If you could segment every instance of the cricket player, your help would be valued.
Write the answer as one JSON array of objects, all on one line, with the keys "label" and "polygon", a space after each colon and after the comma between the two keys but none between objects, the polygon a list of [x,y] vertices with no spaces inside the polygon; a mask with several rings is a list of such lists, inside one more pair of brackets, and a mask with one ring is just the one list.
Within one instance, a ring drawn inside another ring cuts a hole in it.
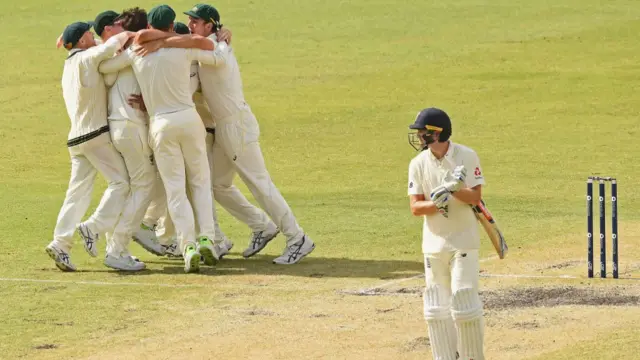
[{"label": "cricket player", "polygon": [[[213,145],[215,130],[215,123],[212,118],[207,105],[203,98],[198,75],[199,62],[195,61],[191,63],[190,80],[191,89],[196,110],[201,118],[207,132],[206,139],[208,157],[210,168],[212,163],[212,159],[211,150]],[[178,249],[175,231],[170,217],[165,212],[158,215],[156,219],[158,239],[166,255],[173,258],[182,256]],[[233,245],[220,228],[214,203],[213,211],[215,228],[215,239],[214,243],[215,253],[219,259],[229,253]],[[190,35],[190,30],[184,23],[178,22],[174,22],[174,31],[180,35]],[[231,32],[227,29],[222,29],[220,33],[222,40],[231,43]],[[150,208],[145,219],[145,223],[152,223],[147,221],[148,215],[156,212]],[[165,33],[161,33],[159,39],[166,39]],[[188,191],[187,196],[191,201],[191,195]],[[134,100],[137,102],[142,102],[142,98]]]},{"label": "cricket player", "polygon": [[[199,70],[199,74],[203,95],[216,125],[215,141],[212,148],[212,178],[214,197],[228,212],[251,228],[252,234],[248,248],[242,253],[245,258],[251,257],[261,251],[281,230],[287,238],[287,245],[282,255],[272,260],[276,264],[295,264],[314,250],[315,244],[299,225],[291,209],[272,181],[266,167],[259,143],[259,125],[244,97],[241,77],[238,64],[230,44],[224,66],[210,66],[201,62]],[[189,16],[189,26],[191,33],[207,37],[218,46],[217,32],[222,26],[219,13],[214,7],[206,4],[198,4],[184,14]],[[250,203],[232,182],[237,172],[266,213]]]},{"label": "cricket player", "polygon": [[[153,154],[148,144],[148,120],[145,113],[129,105],[128,98],[133,94],[140,94],[140,89],[132,69],[129,67],[105,77],[105,81],[109,87],[108,100],[108,117],[111,138],[114,146],[122,156],[125,162],[130,180],[131,196],[110,239],[108,234],[107,257],[118,259],[119,254],[127,249],[131,238],[132,238],[148,251],[157,255],[163,255],[163,249],[157,242],[155,232],[141,223],[151,200],[152,191],[156,185],[157,172],[153,159]],[[112,11],[105,11],[97,15],[94,24],[94,30],[103,42],[125,30],[135,32],[147,28],[146,12],[138,8],[124,11],[122,15]],[[158,182],[157,187],[163,186]]]},{"label": "cricket player", "polygon": [[[107,92],[103,77],[97,70],[100,62],[113,56],[134,34],[125,32],[113,37],[103,44],[97,46],[90,29],[92,25],[82,22],[75,22],[66,27],[61,37],[62,43],[69,53],[64,65],[62,80],[63,96],[71,125],[67,143],[71,159],[71,176],[67,193],[58,217],[53,240],[45,249],[61,271],[76,271],[68,253],[73,245],[73,234],[76,229],[84,242],[85,250],[94,258],[97,254],[97,242],[100,234],[113,230],[124,207],[129,193],[129,182],[126,167],[122,158],[111,142],[107,120]],[[87,221],[80,223],[90,204],[94,180],[99,171],[109,183],[98,207]],[[130,257],[124,260],[131,263],[136,261]],[[144,267],[144,263],[138,262],[138,266]]]},{"label": "cricket player", "polygon": [[484,360],[483,345],[484,324],[483,319],[483,307],[479,294],[479,254],[480,236],[474,213],[470,206],[479,202],[484,181],[478,156],[472,149],[450,141],[452,130],[450,118],[444,111],[436,108],[428,108],[421,111],[409,129],[416,130],[410,134],[410,144],[420,152],[409,164],[408,192],[412,215],[424,217],[422,250],[424,255],[426,286],[424,293],[424,316],[427,323],[433,356],[437,360]]},{"label": "cricket player", "polygon": [[[169,215],[174,224],[185,262],[185,272],[198,272],[201,254],[207,265],[214,265],[217,259],[212,241],[215,237],[214,217],[212,211],[213,203],[205,140],[206,131],[193,103],[189,75],[191,62],[195,60],[216,66],[224,61],[221,55],[221,49],[214,49],[213,44],[205,39],[183,38],[207,50],[164,48],[146,56],[138,56],[131,47],[120,55],[101,64],[99,69],[105,73],[119,71],[128,66],[132,66],[141,88],[141,92],[150,115],[150,141],[160,175],[166,191]],[[168,5],[159,5],[149,11],[148,18],[150,27],[168,33],[173,33],[175,13]],[[187,197],[185,185],[189,187],[193,198],[193,206]],[[194,214],[197,219],[200,231],[196,239]]]}]

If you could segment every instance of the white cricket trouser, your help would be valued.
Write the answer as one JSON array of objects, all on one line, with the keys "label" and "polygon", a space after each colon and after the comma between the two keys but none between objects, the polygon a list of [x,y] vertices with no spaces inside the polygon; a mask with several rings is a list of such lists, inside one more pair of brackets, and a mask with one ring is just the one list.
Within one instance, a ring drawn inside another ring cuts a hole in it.
[{"label": "white cricket trouser", "polygon": [[117,224],[112,237],[107,245],[107,253],[119,254],[128,249],[133,233],[140,225],[151,200],[151,196],[157,175],[156,167],[153,163],[152,152],[148,140],[148,127],[126,120],[114,120],[109,122],[111,138],[114,146],[123,157],[130,180],[130,197]]},{"label": "white cricket trouser", "polygon": [[[448,252],[424,254],[426,287],[425,294],[425,317],[428,321],[434,359],[454,359],[452,355],[457,346],[461,360],[477,359],[483,360],[483,332],[482,303],[478,296],[479,284],[479,250],[458,250]],[[457,332],[457,342],[451,342],[451,336]]]},{"label": "white cricket trouser", "polygon": [[97,137],[81,144],[69,148],[71,163],[71,174],[68,188],[64,202],[60,210],[54,232],[54,239],[55,245],[67,252],[71,249],[76,228],[89,208],[91,200],[94,181],[98,171],[107,180],[108,185],[97,208],[86,222],[92,232],[102,234],[114,230],[117,221],[124,208],[129,192],[129,184],[126,166],[123,159],[111,142],[109,134],[105,133]]},{"label": "white cricket trouser", "polygon": [[[182,252],[186,243],[194,243],[196,239],[194,214],[200,228],[199,236],[206,236],[212,240],[216,239],[212,209],[212,200],[211,183],[205,141],[206,132],[201,120],[195,109],[188,109],[183,111],[167,114],[158,115],[151,120],[151,142],[157,166],[166,192],[168,213],[173,222]],[[187,186],[193,196],[193,206],[186,196]]]},{"label": "white cricket trouser", "polygon": [[289,206],[272,181],[266,168],[263,156],[258,141],[260,132],[258,123],[254,115],[249,111],[242,111],[230,117],[216,121],[216,135],[212,153],[213,190],[216,201],[233,216],[250,227],[254,231],[264,231],[269,221],[264,212],[252,205],[233,183],[233,178],[237,172],[260,205],[287,238],[287,244],[291,245],[303,237],[303,231],[297,222]]},{"label": "white cricket trouser", "polygon": [[[156,175],[154,181],[153,188],[151,192],[151,200],[142,222],[145,226],[152,227],[159,224],[160,219],[166,215],[167,211],[166,193],[159,172],[156,171]],[[155,160],[155,154],[154,157]]]}]

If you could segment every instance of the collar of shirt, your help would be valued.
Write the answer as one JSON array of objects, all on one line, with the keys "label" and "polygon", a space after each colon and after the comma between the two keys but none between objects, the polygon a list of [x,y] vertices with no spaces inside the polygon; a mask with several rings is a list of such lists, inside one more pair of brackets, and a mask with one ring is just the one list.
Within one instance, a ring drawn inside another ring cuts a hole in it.
[{"label": "collar of shirt", "polygon": [[69,54],[67,58],[68,59],[72,57],[78,53],[83,51],[86,49],[81,49],[75,48],[70,51],[69,50]]},{"label": "collar of shirt", "polygon": [[450,160],[453,156],[454,151],[453,150],[455,145],[453,142],[449,141],[449,146],[446,153],[445,154],[441,159],[436,158],[436,157],[431,150],[432,149],[428,149],[429,156],[430,160],[438,163],[442,163],[445,159]]}]

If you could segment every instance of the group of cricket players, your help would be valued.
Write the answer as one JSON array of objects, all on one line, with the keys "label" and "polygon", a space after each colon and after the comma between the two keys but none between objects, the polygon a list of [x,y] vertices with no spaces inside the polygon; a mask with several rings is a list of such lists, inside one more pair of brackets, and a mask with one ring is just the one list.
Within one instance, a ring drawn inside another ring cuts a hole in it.
[{"label": "group of cricket players", "polygon": [[[290,208],[270,178],[259,145],[259,125],[244,97],[239,69],[231,44],[231,32],[221,26],[219,11],[207,4],[198,4],[183,13],[189,18],[187,24],[176,22],[176,12],[165,4],[147,11],[139,8],[101,12],[92,23],[77,22],[67,26],[57,43],[68,51],[62,78],[63,95],[71,125],[67,143],[71,159],[71,180],[54,232],[54,239],[45,249],[61,271],[75,271],[70,255],[74,232],[78,232],[88,253],[95,258],[100,235],[106,239],[105,266],[129,272],[143,270],[146,265],[128,252],[131,238],[154,255],[183,258],[185,272],[198,272],[201,263],[211,266],[228,254],[233,245],[219,227],[214,201],[251,229],[249,244],[242,254],[246,258],[256,255],[281,232],[287,237],[284,253],[272,261],[277,264],[295,264],[314,250],[315,244],[299,225]],[[424,217],[422,249],[425,267],[424,316],[427,323],[433,357],[437,360],[482,360],[484,332],[483,305],[479,295],[479,231],[471,205],[479,203],[484,179],[477,154],[469,148],[451,141],[452,125],[448,114],[439,108],[426,108],[419,113],[410,128],[409,142],[420,153],[410,162],[408,188],[412,215]],[[97,208],[87,220],[81,221],[89,207],[94,180],[98,172],[107,180],[108,186]],[[252,205],[232,182],[237,173],[262,208]]]},{"label": "group of cricket players", "polygon": [[[67,193],[58,217],[53,239],[45,250],[61,271],[76,271],[70,256],[74,233],[78,233],[89,255],[97,257],[99,238],[104,237],[106,241],[105,266],[122,271],[139,271],[145,269],[145,264],[129,253],[129,245],[132,239],[154,255],[183,258],[185,272],[199,272],[200,262],[212,267],[229,252],[233,245],[219,227],[214,200],[251,229],[251,238],[242,256],[248,258],[258,253],[281,232],[287,237],[283,254],[272,261],[276,264],[295,264],[314,250],[315,244],[299,225],[291,209],[272,181],[265,164],[259,143],[259,125],[244,97],[239,67],[232,48],[230,31],[222,28],[219,12],[208,4],[198,4],[183,13],[189,18],[187,24],[176,22],[176,12],[168,5],[157,6],[148,11],[135,7],[119,13],[111,10],[100,13],[93,22],[76,22],[66,26],[57,43],[68,51],[62,75],[63,96],[71,125],[67,143],[71,159],[71,176]],[[98,172],[109,182],[99,205],[87,220],[81,221],[89,207],[95,178]],[[237,173],[262,208],[255,207],[232,182]]]}]

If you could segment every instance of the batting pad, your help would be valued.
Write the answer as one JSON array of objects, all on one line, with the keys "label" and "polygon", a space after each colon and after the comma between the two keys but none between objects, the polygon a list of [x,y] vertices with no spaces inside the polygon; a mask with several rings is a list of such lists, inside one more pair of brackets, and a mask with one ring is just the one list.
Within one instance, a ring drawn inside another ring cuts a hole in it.
[{"label": "batting pad", "polygon": [[457,291],[453,294],[452,309],[451,313],[455,321],[460,350],[460,360],[484,360],[483,346],[484,330],[483,313],[482,304],[477,289],[469,288],[464,288]]},{"label": "batting pad", "polygon": [[457,345],[456,331],[449,307],[451,297],[450,292],[437,285],[426,288],[423,294],[424,306],[424,316],[427,321],[432,352],[434,360],[457,360],[456,344]]}]

